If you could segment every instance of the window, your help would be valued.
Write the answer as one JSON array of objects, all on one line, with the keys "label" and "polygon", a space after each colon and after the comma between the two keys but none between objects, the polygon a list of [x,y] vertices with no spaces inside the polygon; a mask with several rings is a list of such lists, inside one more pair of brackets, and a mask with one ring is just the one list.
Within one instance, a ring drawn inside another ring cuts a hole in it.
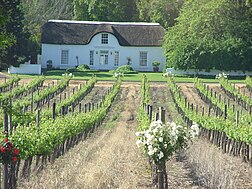
[{"label": "window", "polygon": [[115,51],[114,56],[114,66],[118,67],[119,65],[119,51]]},{"label": "window", "polygon": [[62,50],[61,53],[61,64],[68,64],[69,55],[69,51],[67,50]]},{"label": "window", "polygon": [[101,37],[101,44],[108,44],[108,34],[102,34]]},{"label": "window", "polygon": [[100,51],[100,64],[103,65],[108,65],[108,59],[109,51]]},{"label": "window", "polygon": [[140,56],[139,63],[140,66],[147,66],[147,52],[140,52]]},{"label": "window", "polygon": [[94,51],[90,51],[90,60],[89,64],[92,65],[94,65]]}]

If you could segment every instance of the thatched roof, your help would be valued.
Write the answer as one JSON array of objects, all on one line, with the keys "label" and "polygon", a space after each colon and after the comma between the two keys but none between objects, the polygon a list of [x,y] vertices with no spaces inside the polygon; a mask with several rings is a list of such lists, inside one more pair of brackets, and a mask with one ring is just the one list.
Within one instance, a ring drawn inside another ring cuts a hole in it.
[{"label": "thatched roof", "polygon": [[77,21],[50,20],[42,26],[42,43],[51,44],[65,44],[78,45],[87,44],[91,41],[93,36],[99,33],[104,32],[113,34],[118,40],[121,46],[161,46],[162,41],[164,36],[164,28],[160,25],[156,23],[134,23],[112,22],[99,22]]}]

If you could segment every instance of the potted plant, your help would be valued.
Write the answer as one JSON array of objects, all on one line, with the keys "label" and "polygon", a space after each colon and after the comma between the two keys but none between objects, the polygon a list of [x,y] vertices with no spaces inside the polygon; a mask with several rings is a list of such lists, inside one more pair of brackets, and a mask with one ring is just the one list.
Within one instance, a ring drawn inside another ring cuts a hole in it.
[{"label": "potted plant", "polygon": [[157,61],[155,61],[152,63],[153,69],[154,72],[158,72],[159,70],[159,66],[161,63]]},{"label": "potted plant", "polygon": [[47,60],[47,70],[51,70],[52,68],[52,60]]},{"label": "potted plant", "polygon": [[131,61],[132,61],[131,57],[127,57],[126,60],[127,58],[127,65],[131,65]]}]

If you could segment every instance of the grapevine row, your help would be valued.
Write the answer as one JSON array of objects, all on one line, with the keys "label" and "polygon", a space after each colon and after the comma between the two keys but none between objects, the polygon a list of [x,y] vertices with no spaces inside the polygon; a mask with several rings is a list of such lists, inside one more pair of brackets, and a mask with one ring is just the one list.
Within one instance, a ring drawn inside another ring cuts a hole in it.
[{"label": "grapevine row", "polygon": [[149,101],[149,85],[148,80],[146,76],[147,75],[143,75],[143,78],[141,84],[141,104],[138,110],[138,129],[139,131],[143,131],[147,129],[149,129],[148,128],[150,124],[150,120],[148,115],[145,110],[146,106],[146,105]]},{"label": "grapevine row", "polygon": [[[225,102],[222,101],[214,95],[209,90],[200,80],[196,79],[194,83],[195,86],[198,92],[203,99],[206,100],[215,106],[219,108],[222,112],[226,112],[227,115],[224,116],[226,116],[230,119],[234,121],[235,121],[236,117],[236,113],[233,109],[233,108],[228,107]],[[243,122],[239,124],[243,124],[248,125],[252,120],[251,121],[251,116],[248,112],[244,112],[243,116],[242,114],[240,121]]]},{"label": "grapevine row", "polygon": [[105,98],[100,108],[92,111],[88,113],[77,113],[69,114],[65,116],[60,116],[55,119],[50,118],[42,119],[40,123],[39,128],[34,122],[30,123],[30,127],[23,126],[17,127],[16,131],[9,137],[17,147],[20,151],[20,155],[22,159],[36,155],[50,155],[53,149],[57,146],[65,142],[70,138],[75,137],[82,133],[86,131],[95,125],[99,123],[104,119],[109,108],[113,100],[118,92],[120,88],[121,83],[121,79],[118,79],[112,90]]},{"label": "grapevine row", "polygon": [[27,85],[19,86],[10,91],[3,94],[0,99],[0,102],[11,99],[11,98],[15,98],[18,97],[24,93],[24,92],[29,93],[31,91],[33,92],[38,86],[42,86],[45,79],[45,77],[39,77],[33,80],[28,84]]},{"label": "grapevine row", "polygon": [[236,86],[233,86],[229,83],[227,79],[220,79],[219,83],[220,83],[221,86],[225,91],[228,95],[235,99],[239,99],[238,100],[243,102],[247,104],[248,106],[252,106],[252,99],[249,97],[240,93],[235,87]]},{"label": "grapevine row", "polygon": [[17,76],[14,76],[12,77],[6,82],[2,84],[0,84],[0,92],[3,92],[9,90],[7,89],[14,87],[12,86],[19,83],[17,82],[21,79]]},{"label": "grapevine row", "polygon": [[[91,91],[95,84],[97,80],[95,76],[93,76],[93,77],[89,79],[85,86],[84,86],[77,91],[67,99],[64,100],[58,104],[57,104],[56,108],[56,112],[54,113],[59,114],[63,112],[60,112],[62,107],[68,108],[69,106],[73,106],[75,107],[78,102],[82,99]],[[47,117],[52,117],[52,112],[50,110],[42,112],[44,113],[42,114]]]},{"label": "grapevine row", "polygon": [[[33,106],[33,102],[38,104],[43,100],[50,96],[50,95],[54,95],[55,93],[59,93],[63,91],[66,87],[68,84],[71,77],[64,77],[60,82],[60,83],[52,87],[46,89],[37,94],[32,93],[32,95],[28,96],[27,95],[24,99],[18,100],[17,99],[14,103],[10,104],[10,101],[6,102],[5,107],[6,111],[7,111],[11,112],[12,116],[12,125],[16,126],[19,125],[26,125],[36,119],[36,114],[32,111],[24,111],[24,109],[27,109],[29,105]],[[0,125],[4,124],[3,123],[3,114],[1,114],[0,117]],[[33,109],[31,106],[31,110]]]},{"label": "grapevine row", "polygon": [[33,103],[39,103],[45,99],[50,96],[54,96],[54,94],[57,94],[63,91],[68,85],[71,78],[72,77],[64,77],[60,82],[60,83],[54,86],[50,87],[47,88],[35,94],[33,92],[32,96],[28,96],[22,100],[17,101],[14,103],[13,104],[13,108],[16,109],[20,109],[18,110],[25,108],[23,107],[28,107],[32,102],[33,100]]},{"label": "grapevine row", "polygon": [[247,144],[252,144],[252,126],[250,121],[250,127],[248,122],[245,120],[240,121],[247,124],[242,124],[236,125],[234,121],[231,119],[225,119],[222,117],[208,117],[210,116],[204,114],[204,112],[200,113],[188,108],[187,104],[186,99],[181,97],[180,90],[172,78],[169,77],[167,80],[175,102],[178,109],[182,115],[190,120],[195,122],[199,124],[201,127],[213,132],[217,131],[223,135],[227,137],[227,139],[228,139],[236,141],[244,142]]},{"label": "grapevine row", "polygon": [[245,83],[247,87],[248,87],[251,92],[252,88],[252,78],[249,76],[247,76],[245,80]]}]

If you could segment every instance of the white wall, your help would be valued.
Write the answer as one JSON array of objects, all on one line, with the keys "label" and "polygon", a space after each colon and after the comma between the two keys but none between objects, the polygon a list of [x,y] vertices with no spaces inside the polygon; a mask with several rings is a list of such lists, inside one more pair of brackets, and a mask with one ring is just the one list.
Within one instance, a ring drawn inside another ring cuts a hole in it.
[{"label": "white wall", "polygon": [[36,74],[40,75],[41,73],[41,65],[39,64],[20,64],[19,67],[15,67],[11,66],[8,68],[8,73],[13,74]]},{"label": "white wall", "polygon": [[[52,60],[54,68],[59,68],[64,69],[70,67],[75,67],[77,64],[76,55],[78,58],[79,64],[85,64],[89,65],[89,53],[92,49],[94,52],[94,65],[89,67],[92,69],[108,69],[106,70],[117,69],[114,65],[114,52],[119,50],[119,66],[125,65],[127,62],[127,57],[131,57],[131,65],[135,70],[144,71],[151,71],[153,70],[152,66],[152,62],[157,61],[161,62],[160,70],[164,67],[165,63],[164,51],[162,47],[135,47],[129,46],[131,47],[120,46],[117,39],[113,34],[109,34],[109,40],[108,44],[101,44],[101,32],[93,37],[88,45],[64,45],[46,44],[42,44],[42,55],[41,60],[42,68],[46,68],[46,63],[48,60]],[[100,59],[100,50],[105,50],[109,51],[108,60],[109,58],[108,65],[100,65],[99,61]],[[147,51],[148,59],[147,66],[139,66],[139,57],[140,51]],[[69,50],[69,65],[61,65],[61,50]]]},{"label": "white wall", "polygon": [[204,71],[198,71],[194,69],[190,69],[185,71],[183,70],[176,70],[173,68],[168,68],[167,67],[166,72],[174,74],[185,75],[183,74],[190,75],[198,75],[196,74],[203,75],[210,75],[215,76],[220,73],[221,73],[225,72],[223,73],[228,74],[231,76],[241,76],[252,75],[252,72],[245,72],[245,73],[241,71],[228,71],[214,70],[210,70],[209,72],[202,70]]}]

